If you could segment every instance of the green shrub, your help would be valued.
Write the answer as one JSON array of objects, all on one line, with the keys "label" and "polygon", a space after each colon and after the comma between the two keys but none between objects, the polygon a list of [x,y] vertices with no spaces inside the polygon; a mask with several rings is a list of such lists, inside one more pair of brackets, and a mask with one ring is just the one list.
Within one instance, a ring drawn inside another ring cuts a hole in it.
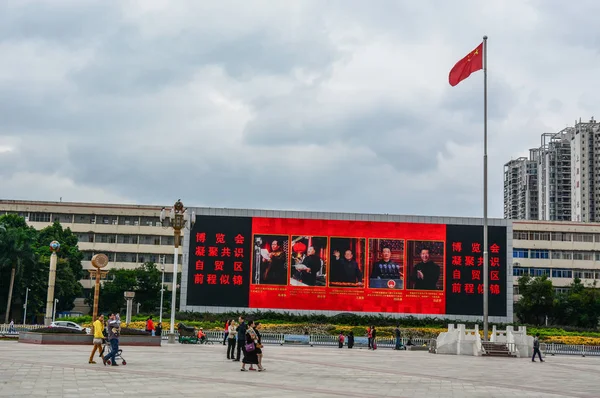
[{"label": "green shrub", "polygon": [[82,331],[70,328],[58,327],[48,327],[46,328],[41,328],[33,330],[31,332],[40,333],[65,334],[86,334],[86,332],[82,330]]}]

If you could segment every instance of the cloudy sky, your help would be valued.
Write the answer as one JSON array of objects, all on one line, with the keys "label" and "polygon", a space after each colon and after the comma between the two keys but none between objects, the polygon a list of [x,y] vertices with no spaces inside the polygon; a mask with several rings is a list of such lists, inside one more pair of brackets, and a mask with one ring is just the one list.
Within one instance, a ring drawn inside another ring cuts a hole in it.
[{"label": "cloudy sky", "polygon": [[448,84],[448,73],[454,63],[478,45],[486,33],[489,37],[489,142],[490,216],[503,217],[503,164],[539,144],[540,133],[558,131],[578,118],[598,116],[600,29],[597,24],[600,2],[579,0],[574,4],[556,0],[483,2],[466,0],[442,1],[259,0],[217,1],[63,1],[0,0],[0,198],[17,199],[168,204],[181,197],[187,205],[438,215],[481,216],[482,204],[483,72],[478,72],[454,88]]}]

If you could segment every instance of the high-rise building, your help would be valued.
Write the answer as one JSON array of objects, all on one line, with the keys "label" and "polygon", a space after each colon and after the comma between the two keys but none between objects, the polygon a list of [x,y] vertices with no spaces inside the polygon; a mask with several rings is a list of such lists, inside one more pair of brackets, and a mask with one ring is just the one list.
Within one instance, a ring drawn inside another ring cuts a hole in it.
[{"label": "high-rise building", "polygon": [[592,118],[589,122],[581,122],[581,120],[575,124],[571,138],[571,156],[572,160],[571,175],[572,184],[571,197],[571,211],[573,221],[592,222],[600,222],[600,124]]},{"label": "high-rise building", "polygon": [[509,219],[537,220],[539,215],[538,188],[538,180],[537,171],[538,163],[537,159],[538,153],[537,149],[530,150],[530,158],[522,157],[507,163],[504,167],[504,218]]},{"label": "high-rise building", "polygon": [[568,127],[556,133],[546,133],[541,135],[541,145],[538,150],[538,176],[539,220],[556,221],[569,221],[572,219],[571,198],[571,161],[572,157],[571,146],[571,140],[573,132],[573,127]]}]

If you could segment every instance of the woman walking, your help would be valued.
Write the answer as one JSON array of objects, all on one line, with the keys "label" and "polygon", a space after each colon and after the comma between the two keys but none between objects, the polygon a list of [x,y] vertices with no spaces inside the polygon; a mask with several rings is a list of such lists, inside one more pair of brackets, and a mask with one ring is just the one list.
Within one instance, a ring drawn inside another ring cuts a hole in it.
[{"label": "woman walking", "polygon": [[377,349],[376,338],[376,330],[375,326],[371,326],[371,345],[373,350],[375,350]]},{"label": "woman walking", "polygon": [[262,365],[262,359],[263,355],[262,348],[263,348],[261,335],[260,333],[261,325],[260,323],[256,323],[255,330],[258,342],[256,345],[256,349],[258,358],[258,363],[259,371],[263,371],[266,370]]},{"label": "woman walking", "polygon": [[224,335],[223,344],[225,347],[228,337],[228,330],[231,323],[231,321],[229,320],[227,320],[224,327]]},{"label": "woman walking", "polygon": [[242,365],[240,371],[247,371],[246,367],[245,369],[246,364],[250,364],[250,369],[252,369],[252,365],[258,365],[258,355],[256,351],[256,344],[258,344],[258,338],[254,330],[255,325],[253,320],[248,322],[248,323],[244,341],[238,343],[245,344],[242,346],[243,356]]},{"label": "woman walking", "polygon": [[227,355],[227,359],[235,359],[236,336],[237,332],[237,326],[234,320],[229,321],[228,331],[228,335],[227,340],[228,340]]}]

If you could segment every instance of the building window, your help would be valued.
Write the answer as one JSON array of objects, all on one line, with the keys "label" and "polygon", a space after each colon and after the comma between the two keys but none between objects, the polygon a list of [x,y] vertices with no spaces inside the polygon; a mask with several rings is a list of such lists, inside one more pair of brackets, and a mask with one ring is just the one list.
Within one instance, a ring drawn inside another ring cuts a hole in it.
[{"label": "building window", "polygon": [[549,251],[547,250],[542,250],[532,249],[530,252],[530,258],[539,259],[548,259],[549,257]]},{"label": "building window", "polygon": [[514,249],[513,252],[513,258],[529,258],[529,253],[528,249]]},{"label": "building window", "polygon": [[572,278],[572,274],[573,274],[572,270],[562,269],[553,269],[552,272],[552,277],[555,278]]},{"label": "building window", "polygon": [[50,213],[43,213],[31,212],[29,217],[29,221],[32,222],[50,222],[51,218],[51,217]]},{"label": "building window", "polygon": [[580,252],[576,251],[574,252],[573,253],[573,260],[582,260],[584,259],[583,252]]},{"label": "building window", "polygon": [[550,270],[546,268],[532,268],[532,272],[533,276],[537,277],[540,276],[550,276]]},{"label": "building window", "polygon": [[94,254],[92,251],[82,251],[83,257],[83,261],[91,261],[92,258]]},{"label": "building window", "polygon": [[529,275],[530,274],[529,269],[529,268],[514,267],[513,270],[513,274],[514,276],[518,276]]},{"label": "building window", "polygon": [[557,250],[552,250],[551,253],[551,258],[554,259],[561,259],[562,257],[562,252]]},{"label": "building window", "polygon": [[573,240],[576,242],[580,242],[593,243],[594,240],[593,235],[594,234],[587,234],[580,233],[576,234],[573,234]]}]

